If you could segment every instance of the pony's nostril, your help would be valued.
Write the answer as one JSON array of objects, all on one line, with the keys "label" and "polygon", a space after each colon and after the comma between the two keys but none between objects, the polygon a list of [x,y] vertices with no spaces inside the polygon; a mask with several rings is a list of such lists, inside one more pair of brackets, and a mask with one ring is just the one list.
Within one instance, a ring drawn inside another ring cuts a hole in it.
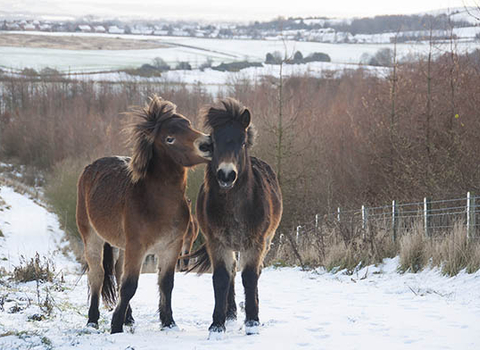
[{"label": "pony's nostril", "polygon": [[231,182],[235,181],[236,177],[236,173],[235,171],[231,171],[227,176],[227,182]]},{"label": "pony's nostril", "polygon": [[222,170],[218,170],[217,175],[217,179],[223,183],[226,184],[232,184],[236,179],[237,175],[235,171],[231,171],[227,174]]}]

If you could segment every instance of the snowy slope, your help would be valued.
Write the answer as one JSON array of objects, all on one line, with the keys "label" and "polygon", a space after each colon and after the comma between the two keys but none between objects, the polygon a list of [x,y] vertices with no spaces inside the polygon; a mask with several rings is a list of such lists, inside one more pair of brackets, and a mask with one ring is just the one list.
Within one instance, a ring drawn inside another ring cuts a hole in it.
[{"label": "snowy slope", "polygon": [[37,251],[40,255],[54,260],[58,269],[69,269],[73,271],[77,266],[73,264],[71,259],[67,259],[61,252],[61,248],[65,247],[66,242],[61,242],[64,237],[64,233],[59,226],[58,219],[55,214],[51,213],[28,197],[15,192],[12,187],[0,186],[0,196],[6,204],[0,206],[0,229],[2,230],[4,237],[0,237],[0,266],[5,268],[11,270],[20,264],[20,256],[24,257],[28,260],[34,257]]}]

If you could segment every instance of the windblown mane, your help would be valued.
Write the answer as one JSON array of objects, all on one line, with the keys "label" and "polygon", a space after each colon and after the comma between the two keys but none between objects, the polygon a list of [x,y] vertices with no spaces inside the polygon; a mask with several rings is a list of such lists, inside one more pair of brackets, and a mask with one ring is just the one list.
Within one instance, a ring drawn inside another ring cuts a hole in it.
[{"label": "windblown mane", "polygon": [[[203,110],[202,113],[204,126],[209,132],[235,122],[241,123],[241,115],[248,109],[235,99],[231,98],[227,98],[219,101],[220,102],[218,107],[209,107]],[[247,147],[253,147],[256,135],[256,130],[253,124],[250,124],[247,130],[247,135],[246,139]]]},{"label": "windblown mane", "polygon": [[146,107],[133,110],[129,114],[136,119],[128,128],[129,138],[129,143],[132,149],[132,156],[128,166],[131,179],[134,184],[145,177],[149,170],[154,148],[154,142],[164,121],[172,117],[176,114],[176,107],[173,103],[164,100],[157,95],[153,95],[150,99],[149,103]]}]

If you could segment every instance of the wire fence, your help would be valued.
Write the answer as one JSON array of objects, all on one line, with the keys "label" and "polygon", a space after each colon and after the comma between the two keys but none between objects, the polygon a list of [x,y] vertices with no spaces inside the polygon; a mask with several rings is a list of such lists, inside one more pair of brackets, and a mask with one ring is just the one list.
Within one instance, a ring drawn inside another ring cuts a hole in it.
[{"label": "wire fence", "polygon": [[352,232],[366,231],[374,226],[381,226],[390,230],[393,241],[396,241],[398,232],[404,232],[420,226],[426,236],[433,238],[441,238],[444,234],[453,230],[456,225],[464,225],[469,239],[478,238],[480,231],[480,197],[468,192],[465,197],[461,197],[439,200],[434,200],[427,198],[418,202],[398,203],[394,200],[388,205],[368,207],[364,206],[354,209],[345,210],[339,207],[336,211],[321,215],[317,214],[314,219],[297,226],[294,234],[297,245],[305,234],[314,232],[317,236],[321,236],[322,227],[334,225],[349,226]]}]

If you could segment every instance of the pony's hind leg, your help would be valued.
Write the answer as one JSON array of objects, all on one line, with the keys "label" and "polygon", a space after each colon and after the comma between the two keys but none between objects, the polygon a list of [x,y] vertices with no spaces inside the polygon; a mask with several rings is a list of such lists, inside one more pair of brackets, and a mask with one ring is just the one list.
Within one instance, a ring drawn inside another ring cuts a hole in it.
[{"label": "pony's hind leg", "polygon": [[90,231],[90,233],[85,240],[85,256],[88,266],[88,273],[87,273],[90,290],[90,305],[88,315],[88,321],[86,325],[98,328],[99,310],[99,300],[104,278],[104,271],[102,263],[103,257],[103,251],[104,241],[94,232]]},{"label": "pony's hind leg", "polygon": [[171,299],[174,282],[174,276],[176,264],[182,248],[182,241],[180,241],[171,246],[163,249],[161,253],[157,254],[158,260],[158,282],[160,298],[159,303],[159,313],[162,328],[163,330],[176,328],[176,324],[173,318],[173,314],[171,304]]},{"label": "pony's hind leg", "polygon": [[263,255],[263,252],[256,249],[250,249],[243,254],[244,258],[242,261],[242,283],[244,287],[245,295],[245,312],[246,316],[245,321],[245,330],[247,335],[258,333],[260,324],[258,315],[259,311],[258,286],[258,281],[261,271],[261,267]]},{"label": "pony's hind leg", "polygon": [[[215,304],[213,316],[213,321],[209,328],[210,334],[209,339],[215,339],[223,337],[223,333],[225,332],[225,323],[227,315],[227,308],[229,292],[232,287],[232,274],[234,263],[234,252],[223,247],[216,247],[211,250],[211,256],[213,267],[213,283],[215,299]],[[234,301],[234,293],[232,296]]]},{"label": "pony's hind leg", "polygon": [[111,328],[111,334],[123,332],[123,327],[126,317],[126,313],[131,299],[134,295],[137,289],[139,276],[145,253],[145,251],[140,247],[132,242],[127,242],[127,246],[125,252],[125,260],[123,272],[121,280],[122,280],[120,290],[120,299],[114,312],[112,317]]},{"label": "pony's hind leg", "polygon": [[[123,273],[123,269],[125,254],[124,250],[118,249],[119,251],[118,257],[116,261],[115,268],[115,274],[117,285],[118,286],[120,286],[121,282],[121,278]],[[128,326],[129,326],[133,325],[135,321],[132,315],[132,310],[129,302],[127,307],[124,324]]]}]

